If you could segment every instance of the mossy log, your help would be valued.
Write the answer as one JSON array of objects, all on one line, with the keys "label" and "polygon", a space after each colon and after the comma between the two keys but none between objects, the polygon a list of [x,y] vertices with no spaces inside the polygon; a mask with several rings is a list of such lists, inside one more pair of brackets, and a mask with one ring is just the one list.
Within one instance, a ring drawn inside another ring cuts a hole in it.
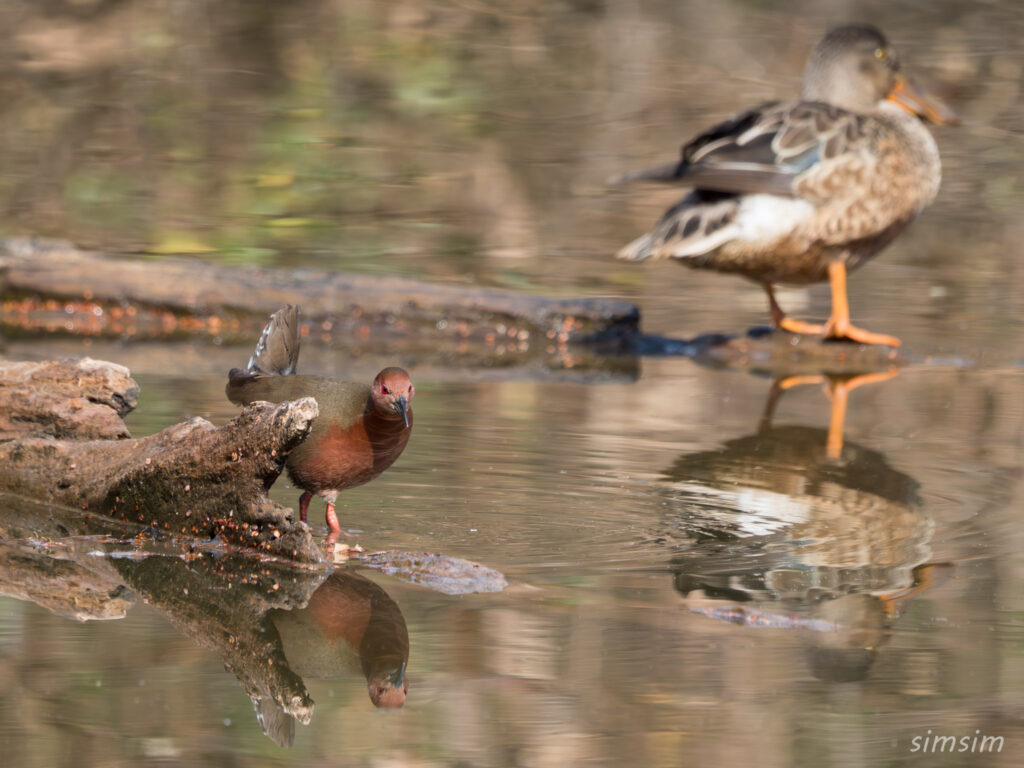
[{"label": "mossy log", "polygon": [[[35,363],[0,363],[0,465],[0,490],[78,512],[138,524],[194,539],[221,537],[225,543],[310,563],[323,560],[307,526],[294,518],[292,511],[271,501],[266,492],[282,470],[287,453],[304,438],[319,409],[312,397],[279,404],[260,403],[246,407],[238,417],[219,428],[198,417],[140,439],[131,438],[122,418],[135,405],[138,387],[123,366],[83,358]],[[71,532],[78,527],[70,518],[65,528]]]},{"label": "mossy log", "polygon": [[[89,335],[159,338],[208,332],[228,341],[257,335],[268,315],[288,303],[301,305],[305,322],[350,347],[372,341],[407,348],[442,348],[455,355],[462,347],[486,346],[530,350],[535,354],[556,354],[560,345],[608,341],[637,333],[640,312],[629,302],[599,298],[554,298],[486,288],[448,285],[386,276],[354,274],[312,269],[278,270],[213,264],[194,259],[119,259],[83,251],[67,243],[26,239],[0,240],[0,296],[5,301],[0,317],[3,324],[30,330],[63,330]],[[32,298],[52,297],[63,301],[51,307]]]}]

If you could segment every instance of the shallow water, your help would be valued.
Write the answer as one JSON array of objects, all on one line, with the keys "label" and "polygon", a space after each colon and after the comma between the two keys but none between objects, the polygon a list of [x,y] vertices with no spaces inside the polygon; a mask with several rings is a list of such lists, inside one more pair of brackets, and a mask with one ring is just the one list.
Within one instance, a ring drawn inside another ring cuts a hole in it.
[{"label": "shallow water", "polygon": [[[867,327],[902,335],[910,362],[896,377],[851,391],[839,458],[829,458],[830,401],[822,383],[790,388],[771,405],[771,379],[673,358],[643,358],[632,373],[548,381],[512,368],[475,382],[462,371],[410,366],[417,386],[415,435],[394,468],[338,500],[341,522],[365,548],[438,552],[499,569],[510,583],[502,593],[451,596],[359,568],[398,605],[408,633],[408,699],[398,712],[374,709],[358,666],[335,679],[306,678],[315,713],[286,749],[263,733],[243,686],[201,634],[177,621],[160,590],[111,558],[139,596],[119,620],[78,622],[49,612],[8,583],[0,600],[0,747],[11,766],[258,765],[1018,765],[1024,753],[1024,500],[1021,234],[1023,17],[1012,3],[931,8],[908,4],[858,6],[858,15],[877,20],[966,116],[963,128],[937,131],[946,171],[941,197],[909,232],[850,280],[854,317]],[[11,33],[35,55],[5,63],[9,88],[0,223],[7,234],[54,234],[108,251],[216,246],[205,258],[376,271],[566,295],[615,295],[640,304],[646,330],[678,335],[743,329],[767,318],[761,291],[736,280],[661,264],[617,265],[608,255],[656,218],[672,194],[604,189],[606,175],[670,156],[681,137],[739,106],[793,90],[806,49],[842,8],[820,7],[791,17],[744,5],[579,3],[513,12],[470,4],[306,4],[279,16],[218,15],[175,54],[174,37],[206,15],[200,2],[160,21],[124,4],[71,17],[133,32],[130,61],[97,45],[77,70],[53,69],[51,40],[24,36],[35,20],[23,7]],[[196,415],[221,424],[238,413],[223,397],[224,370],[250,353],[192,344],[85,343],[73,338],[6,339],[8,360],[85,353],[129,364],[143,391],[129,428],[140,436]],[[821,286],[784,292],[779,299],[798,316],[824,316],[828,294]],[[370,378],[377,361],[328,360],[309,349],[319,372]],[[282,477],[271,495],[291,507],[299,494]],[[7,558],[51,549],[22,541]],[[314,501],[310,521],[324,534],[322,504]]]}]

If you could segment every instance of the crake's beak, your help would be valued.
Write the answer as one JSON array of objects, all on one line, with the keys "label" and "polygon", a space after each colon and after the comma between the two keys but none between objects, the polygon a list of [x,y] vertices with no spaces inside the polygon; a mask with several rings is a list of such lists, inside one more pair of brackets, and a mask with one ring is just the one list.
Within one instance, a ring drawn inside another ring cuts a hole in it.
[{"label": "crake's beak", "polygon": [[913,114],[920,116],[936,124],[958,124],[962,121],[955,112],[934,95],[928,93],[901,74],[895,86],[889,94],[887,99]]},{"label": "crake's beak", "polygon": [[395,402],[395,407],[404,420],[404,424],[407,429],[410,425],[408,410],[408,401],[404,395],[399,395]]},{"label": "crake's beak", "polygon": [[389,675],[387,679],[390,681],[395,689],[401,689],[404,684],[404,677],[407,663],[403,662],[398,670]]}]

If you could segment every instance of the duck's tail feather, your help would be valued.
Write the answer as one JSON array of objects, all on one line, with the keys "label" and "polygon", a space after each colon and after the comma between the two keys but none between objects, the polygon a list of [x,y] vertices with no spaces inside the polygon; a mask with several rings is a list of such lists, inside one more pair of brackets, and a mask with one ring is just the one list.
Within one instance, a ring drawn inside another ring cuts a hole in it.
[{"label": "duck's tail feather", "polygon": [[652,231],[636,239],[621,249],[616,255],[619,260],[640,261],[649,258],[668,258],[689,259],[706,254],[724,244],[737,235],[736,218],[738,206],[735,197],[717,197],[705,199],[696,191],[670,209]]},{"label": "duck's tail feather", "polygon": [[682,177],[683,164],[679,161],[669,163],[650,168],[625,173],[609,177],[607,181],[607,185],[619,185],[633,182],[642,181],[673,182]]}]

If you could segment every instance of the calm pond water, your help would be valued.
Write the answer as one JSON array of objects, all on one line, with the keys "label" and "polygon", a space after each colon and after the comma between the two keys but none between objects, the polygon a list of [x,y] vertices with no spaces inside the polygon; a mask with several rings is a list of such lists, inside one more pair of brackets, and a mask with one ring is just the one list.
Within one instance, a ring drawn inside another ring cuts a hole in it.
[{"label": "calm pond water", "polygon": [[[839,438],[823,382],[774,393],[771,378],[670,357],[629,361],[615,373],[544,376],[514,368],[463,369],[403,360],[417,383],[415,434],[394,469],[339,498],[340,520],[366,549],[439,552],[501,570],[510,586],[498,594],[449,595],[360,568],[339,568],[327,611],[377,611],[383,646],[408,646],[408,697],[399,711],[374,708],[355,652],[336,663],[301,647],[306,613],[277,611],[253,635],[279,633],[316,706],[308,726],[257,718],[244,681],[251,670],[224,665],[238,615],[225,611],[221,633],[182,617],[184,608],[251,592],[216,559],[104,559],[130,589],[107,595],[112,621],[75,621],[14,577],[0,586],[0,745],[4,766],[227,765],[437,766],[704,765],[737,766],[1018,766],[1024,758],[1024,238],[1019,212],[1024,201],[1024,17],[1017,3],[799,3],[780,13],[761,3],[570,2],[559,4],[304,2],[281,4],[94,2],[5,4],[0,59],[0,233],[59,236],[96,249],[155,258],[168,251],[270,267],[317,266],[568,295],[625,297],[643,308],[645,329],[675,335],[741,330],[767,320],[762,291],[741,281],[660,264],[620,265],[610,255],[654,220],[675,193],[605,188],[606,176],[671,157],[681,139],[742,105],[794,92],[807,50],[828,24],[850,18],[875,20],[966,119],[962,128],[936,130],[946,177],[938,201],[902,238],[850,280],[854,320],[902,336],[910,362],[896,376],[851,390],[838,459],[827,455]],[[146,435],[195,415],[223,424],[238,412],[223,396],[225,373],[251,350],[192,343],[85,342],[68,336],[0,339],[6,360],[88,354],[128,365],[143,389],[132,432]],[[36,555],[51,559],[56,579],[70,560],[52,543],[8,538],[18,505],[8,499],[0,519],[7,570]],[[381,361],[332,357],[306,341],[304,371],[370,379]],[[819,286],[781,292],[780,300],[799,317],[824,317],[829,293]],[[282,478],[271,495],[291,507],[299,494]],[[195,578],[192,594],[168,596],[161,587]],[[314,502],[311,520],[324,535],[322,503]]]}]

